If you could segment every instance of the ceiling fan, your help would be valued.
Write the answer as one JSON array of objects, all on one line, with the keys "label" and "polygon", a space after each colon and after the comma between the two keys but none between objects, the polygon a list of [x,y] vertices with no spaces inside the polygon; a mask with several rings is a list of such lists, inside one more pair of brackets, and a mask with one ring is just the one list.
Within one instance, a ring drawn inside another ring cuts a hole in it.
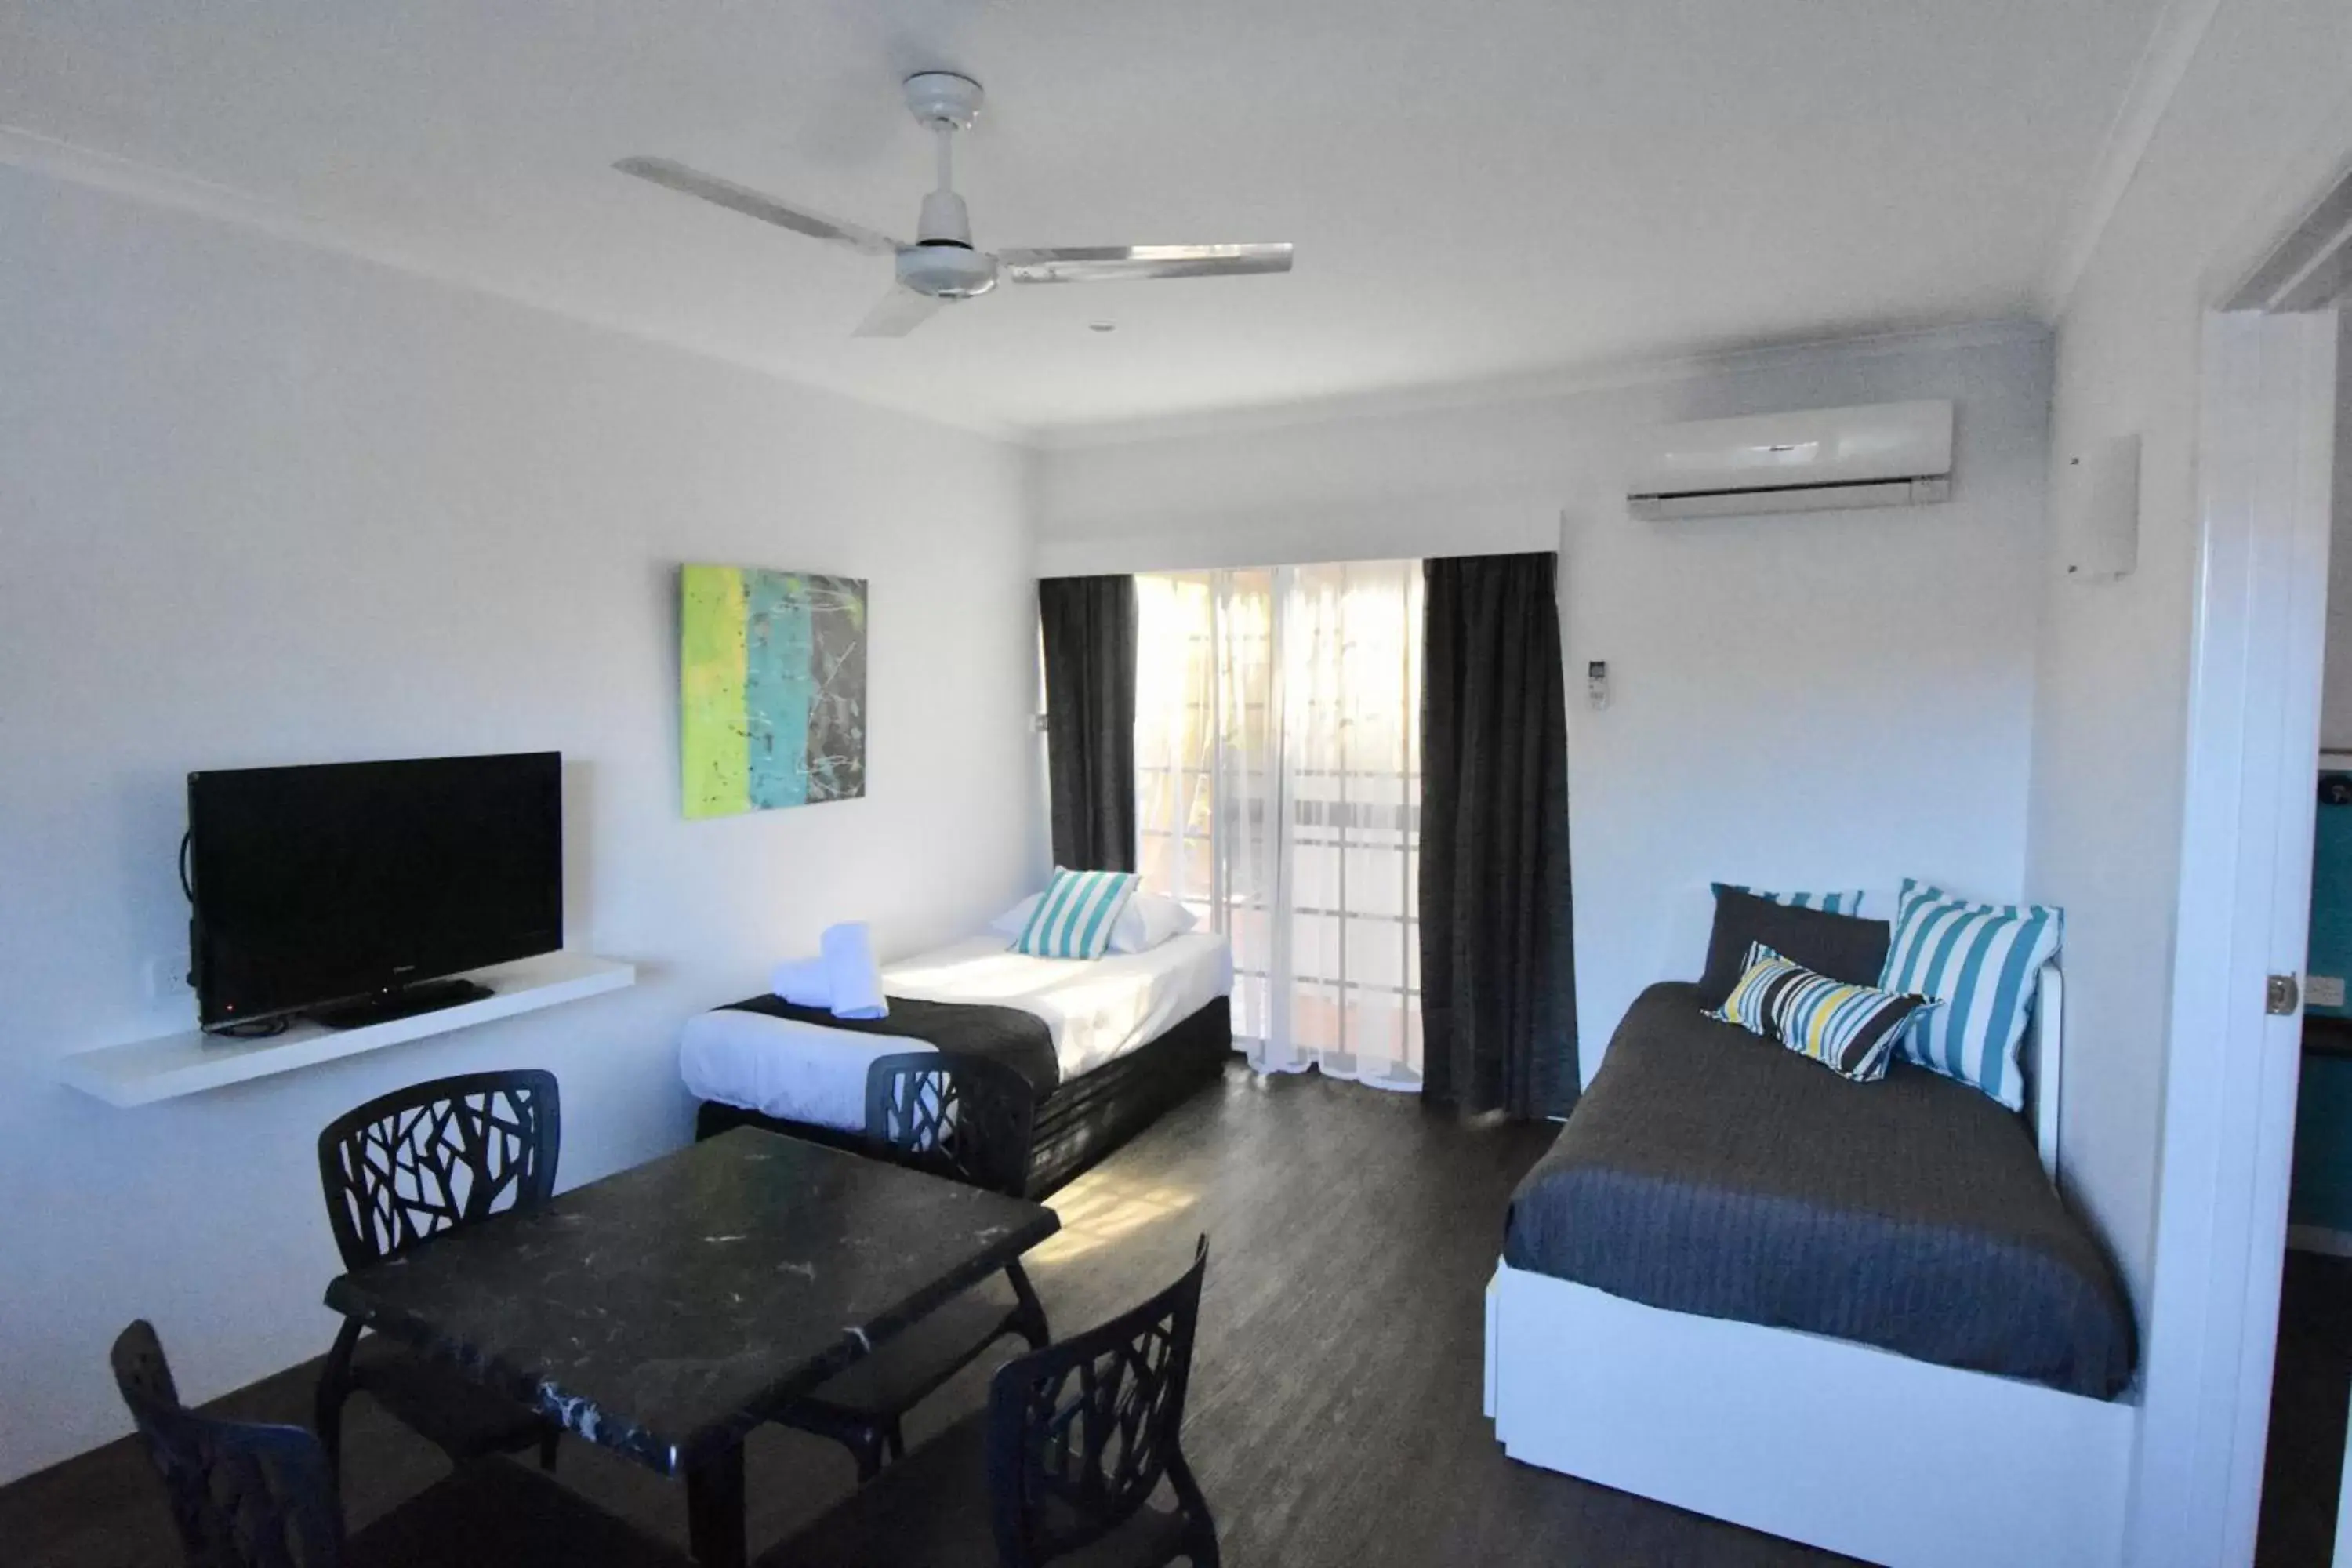
[{"label": "ceiling fan", "polygon": [[965,202],[952,188],[951,141],[975,121],[984,98],[980,83],[958,73],[923,72],[907,78],[902,87],[908,110],[936,138],[938,188],[924,197],[913,245],[856,225],[834,219],[666,158],[633,155],[615,163],[616,170],[814,238],[895,260],[896,284],[855,329],[856,337],[903,337],[948,303],[985,294],[1003,278],[1017,283],[1093,282],[1287,272],[1294,247],[1288,243],[1120,246],[1012,248],[991,253],[973,248]]}]

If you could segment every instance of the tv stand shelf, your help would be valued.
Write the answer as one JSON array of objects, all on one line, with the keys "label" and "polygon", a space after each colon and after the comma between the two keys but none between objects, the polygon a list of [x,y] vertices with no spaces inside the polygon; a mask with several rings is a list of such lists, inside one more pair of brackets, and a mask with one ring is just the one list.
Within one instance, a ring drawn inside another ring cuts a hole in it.
[{"label": "tv stand shelf", "polygon": [[114,1106],[130,1107],[190,1095],[543,1008],[632,985],[636,976],[633,963],[563,951],[472,972],[465,976],[493,993],[483,999],[355,1028],[335,1030],[304,1021],[274,1037],[247,1039],[210,1036],[197,1030],[77,1052],[59,1059],[58,1079]]}]

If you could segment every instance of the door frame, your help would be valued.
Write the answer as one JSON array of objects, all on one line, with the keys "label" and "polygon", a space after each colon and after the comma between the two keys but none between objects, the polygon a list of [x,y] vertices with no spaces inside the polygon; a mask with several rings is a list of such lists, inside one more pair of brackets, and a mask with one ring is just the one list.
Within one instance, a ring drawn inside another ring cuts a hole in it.
[{"label": "door frame", "polygon": [[2154,1274],[2147,1312],[2147,1373],[2127,1558],[2134,1564],[2250,1563],[2259,1511],[2285,1233],[2301,1018],[2265,1012],[2266,976],[2302,973],[2306,946],[2336,396],[2337,297],[2352,258],[2352,174],[2338,166],[2322,195],[2272,229],[2241,284],[2215,291],[2202,328],[2198,443],[2198,532],[2183,814]]}]

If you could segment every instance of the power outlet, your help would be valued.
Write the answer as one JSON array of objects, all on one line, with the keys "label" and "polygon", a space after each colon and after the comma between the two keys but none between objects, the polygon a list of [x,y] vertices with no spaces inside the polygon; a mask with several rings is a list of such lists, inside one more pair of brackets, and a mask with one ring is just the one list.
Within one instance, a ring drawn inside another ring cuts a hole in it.
[{"label": "power outlet", "polygon": [[146,999],[152,1003],[172,1003],[184,998],[189,987],[186,959],[181,955],[165,954],[150,957],[142,967]]}]

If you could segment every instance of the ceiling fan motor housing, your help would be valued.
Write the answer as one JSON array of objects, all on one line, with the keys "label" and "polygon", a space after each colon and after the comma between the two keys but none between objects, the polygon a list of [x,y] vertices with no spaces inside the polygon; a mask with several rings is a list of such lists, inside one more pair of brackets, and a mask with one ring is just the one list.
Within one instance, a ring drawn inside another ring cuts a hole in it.
[{"label": "ceiling fan motor housing", "polygon": [[897,275],[900,284],[919,293],[941,298],[966,299],[991,290],[997,281],[995,258],[954,240],[927,241],[898,250],[896,257]]},{"label": "ceiling fan motor housing", "polygon": [[897,251],[897,270],[899,282],[917,292],[940,298],[966,298],[988,291],[996,282],[995,258],[974,249],[971,244],[968,215],[963,199],[949,189],[940,189],[924,197],[916,245]]},{"label": "ceiling fan motor housing", "polygon": [[927,246],[950,244],[971,248],[971,234],[967,209],[963,199],[951,190],[943,188],[930,193],[924,197],[916,234],[917,244]]}]

